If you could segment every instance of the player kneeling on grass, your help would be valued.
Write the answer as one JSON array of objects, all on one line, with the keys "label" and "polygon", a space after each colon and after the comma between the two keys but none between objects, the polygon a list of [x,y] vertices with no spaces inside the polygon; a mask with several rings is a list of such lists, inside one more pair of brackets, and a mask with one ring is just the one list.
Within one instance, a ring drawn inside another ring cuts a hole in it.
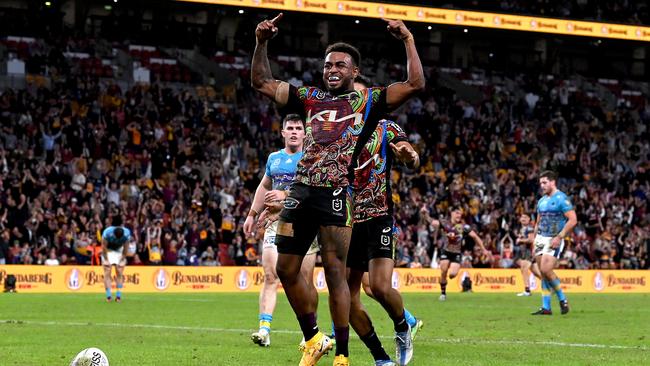
[{"label": "player kneeling on grass", "polygon": [[102,264],[104,271],[104,281],[106,293],[106,299],[109,303],[112,299],[111,286],[112,288],[112,267],[116,266],[116,288],[117,288],[115,302],[121,302],[121,291],[123,287],[124,279],[124,271],[126,264],[127,244],[131,239],[131,231],[127,228],[122,226],[122,222],[121,217],[117,216],[113,218],[112,225],[104,230],[102,234]]}]

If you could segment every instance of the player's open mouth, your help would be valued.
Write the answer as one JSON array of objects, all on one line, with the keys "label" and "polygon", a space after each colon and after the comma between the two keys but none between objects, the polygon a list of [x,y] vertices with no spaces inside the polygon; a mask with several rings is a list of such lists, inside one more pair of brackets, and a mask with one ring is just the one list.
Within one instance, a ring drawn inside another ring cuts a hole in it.
[{"label": "player's open mouth", "polygon": [[338,85],[340,82],[340,77],[338,76],[332,76],[328,77],[328,83],[332,86]]}]

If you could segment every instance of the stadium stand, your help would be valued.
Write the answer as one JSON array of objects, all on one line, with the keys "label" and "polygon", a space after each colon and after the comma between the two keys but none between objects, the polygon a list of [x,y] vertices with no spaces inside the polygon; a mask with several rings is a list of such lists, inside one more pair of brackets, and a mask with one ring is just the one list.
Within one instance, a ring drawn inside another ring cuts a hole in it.
[{"label": "stadium stand", "polygon": [[[232,48],[205,47],[203,36],[197,42],[198,55],[191,64],[175,53],[165,51],[173,40],[165,39],[166,34],[120,43],[110,37],[70,36],[70,29],[48,35],[4,37],[3,60],[22,60],[27,70],[23,85],[2,85],[0,99],[0,263],[15,264],[97,263],[98,235],[114,215],[121,215],[138,238],[129,260],[131,264],[146,264],[150,261],[145,239],[147,230],[160,224],[164,265],[253,265],[257,242],[245,240],[241,230],[252,192],[258,184],[267,154],[278,148],[281,116],[269,101],[260,98],[247,86],[251,43],[236,42]],[[475,228],[492,254],[486,257],[468,247],[464,256],[464,266],[487,267],[512,266],[503,238],[514,237],[520,213],[533,213],[537,194],[537,172],[550,167],[561,173],[560,187],[572,197],[580,221],[561,263],[564,268],[650,268],[650,219],[648,208],[650,193],[650,109],[648,84],[630,79],[591,76],[569,73],[492,69],[430,64],[426,65],[427,91],[390,116],[404,127],[422,157],[422,166],[417,172],[399,166],[392,174],[397,221],[401,231],[398,264],[405,267],[435,266],[441,242],[432,228],[420,223],[419,209],[426,204],[434,215],[445,215],[450,204],[462,205],[466,221]],[[603,6],[587,1],[525,7],[516,1],[500,1],[500,10],[599,19],[646,22],[647,11],[623,1],[605,2]],[[277,47],[282,53],[273,57],[274,73],[295,84],[319,82],[321,64],[312,51]],[[364,72],[383,85],[402,76],[402,65],[380,60],[364,64]],[[148,83],[135,83],[133,71],[142,66],[151,72]],[[22,35],[18,22],[3,25]],[[214,71],[200,73],[202,61]],[[171,22],[173,31],[181,29],[183,22]],[[483,10],[498,10],[468,2]]]}]

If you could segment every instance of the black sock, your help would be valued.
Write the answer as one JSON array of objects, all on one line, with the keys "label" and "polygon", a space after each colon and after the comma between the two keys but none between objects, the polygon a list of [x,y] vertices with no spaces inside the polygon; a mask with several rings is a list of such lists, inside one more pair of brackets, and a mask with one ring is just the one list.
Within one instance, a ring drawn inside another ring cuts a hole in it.
[{"label": "black sock", "polygon": [[317,326],[316,317],[315,313],[310,313],[297,317],[298,320],[306,342],[307,341],[311,340],[319,331]]},{"label": "black sock", "polygon": [[393,320],[394,324],[394,328],[396,332],[404,332],[408,330],[408,323],[406,320],[404,313],[402,313],[401,320]]},{"label": "black sock", "polygon": [[442,282],[440,283],[441,289],[441,293],[442,295],[446,295],[446,290],[447,282]]},{"label": "black sock", "polygon": [[373,327],[367,335],[359,337],[362,341],[370,351],[375,361],[382,360],[389,360],[390,358],[385,351]]},{"label": "black sock", "polygon": [[525,291],[526,293],[530,293],[530,287],[525,287]]},{"label": "black sock", "polygon": [[336,349],[335,355],[342,355],[348,358],[349,354],[348,346],[349,338],[349,326],[347,327],[335,327],[335,331]]}]

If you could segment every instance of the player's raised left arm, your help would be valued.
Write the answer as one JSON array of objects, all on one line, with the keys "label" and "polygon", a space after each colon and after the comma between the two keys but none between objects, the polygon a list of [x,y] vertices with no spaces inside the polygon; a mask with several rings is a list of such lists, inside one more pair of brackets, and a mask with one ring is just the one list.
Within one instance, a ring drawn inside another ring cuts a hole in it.
[{"label": "player's raised left arm", "polygon": [[389,109],[393,110],[397,108],[417,93],[424,90],[425,86],[425,78],[421,62],[415,45],[414,38],[412,34],[401,20],[392,20],[384,19],[387,23],[387,29],[393,36],[403,41],[405,47],[407,59],[407,80],[402,82],[393,83],[386,89],[386,101]]},{"label": "player's raised left arm", "polygon": [[473,239],[476,244],[480,247],[485,255],[488,255],[489,253],[490,252],[486,249],[482,240],[477,233],[473,230],[471,230],[468,235]]},{"label": "player's raised left arm", "polygon": [[270,65],[267,54],[267,49],[268,41],[278,34],[277,24],[283,16],[283,13],[279,13],[276,17],[270,20],[265,20],[258,24],[255,32],[256,38],[256,46],[253,54],[251,68],[251,85],[254,89],[272,99],[282,107],[288,102],[289,84],[285,82],[273,78]]}]

